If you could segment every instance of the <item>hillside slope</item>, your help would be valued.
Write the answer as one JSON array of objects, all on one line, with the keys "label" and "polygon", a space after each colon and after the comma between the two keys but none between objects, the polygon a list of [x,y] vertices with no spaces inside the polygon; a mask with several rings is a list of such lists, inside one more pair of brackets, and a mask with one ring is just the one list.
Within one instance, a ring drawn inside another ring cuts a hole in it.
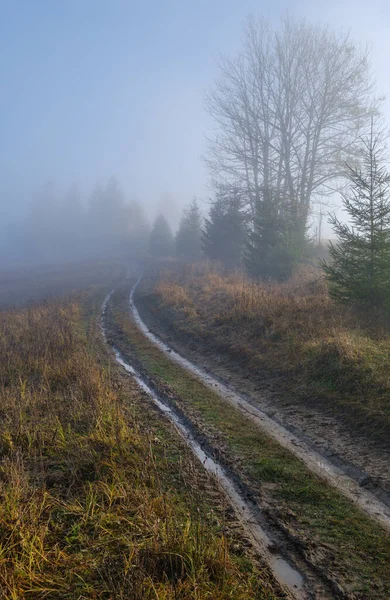
[{"label": "hillside slope", "polygon": [[386,502],[390,502],[390,386],[388,374],[388,361],[390,353],[390,330],[331,302],[317,273],[303,276],[283,285],[262,285],[250,281],[238,273],[222,275],[207,265],[166,270],[144,279],[137,291],[137,304],[148,325],[174,347],[248,397],[271,417],[282,424]]},{"label": "hillside slope", "polygon": [[1,407],[0,434],[0,525],[1,533],[0,596],[5,599],[30,598],[72,599],[77,598],[188,599],[271,599],[284,597],[267,571],[249,556],[229,523],[221,496],[211,480],[193,459],[173,428],[153,410],[132,381],[117,373],[103,347],[98,327],[102,294],[96,291],[65,301],[56,300],[24,309],[0,312],[0,383]]}]

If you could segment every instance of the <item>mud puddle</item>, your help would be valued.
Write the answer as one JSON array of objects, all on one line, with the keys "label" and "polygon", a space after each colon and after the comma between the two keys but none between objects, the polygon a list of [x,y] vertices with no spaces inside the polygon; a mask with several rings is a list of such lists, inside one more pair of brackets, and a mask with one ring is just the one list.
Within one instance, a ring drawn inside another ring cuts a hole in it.
[{"label": "mud puddle", "polygon": [[[205,452],[200,445],[194,438],[189,428],[175,411],[163,401],[132,366],[128,364],[116,346],[110,345],[116,360],[135,380],[139,386],[174,426],[206,470],[215,477],[233,509],[239,521],[248,535],[254,547],[265,559],[279,584],[294,598],[298,600],[304,600],[312,597],[306,592],[304,577],[296,568],[280,555],[272,551],[275,546],[274,542],[265,529],[259,524],[257,515],[260,511],[257,505],[244,497],[219,463]],[[106,343],[108,343],[106,329],[104,321],[108,303],[113,291],[105,299],[102,306],[101,328]]]},{"label": "mud puddle", "polygon": [[303,461],[311,471],[317,474],[340,491],[369,515],[382,524],[386,529],[390,531],[390,508],[379,500],[374,494],[360,486],[358,481],[349,476],[344,470],[313,449],[302,438],[288,430],[258,407],[204,370],[172,349],[158,337],[152,333],[142,319],[135,305],[134,298],[135,291],[142,278],[141,276],[131,291],[129,302],[134,321],[147,338],[169,357],[217,393],[224,400],[237,408],[282,445]]}]

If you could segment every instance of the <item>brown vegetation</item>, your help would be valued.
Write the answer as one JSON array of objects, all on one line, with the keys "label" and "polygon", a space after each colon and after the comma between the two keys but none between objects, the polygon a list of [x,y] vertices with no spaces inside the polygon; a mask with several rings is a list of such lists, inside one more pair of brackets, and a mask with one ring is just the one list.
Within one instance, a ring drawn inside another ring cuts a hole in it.
[{"label": "brown vegetation", "polygon": [[288,283],[263,283],[250,280],[240,272],[224,274],[210,264],[163,271],[151,295],[142,299],[152,309],[162,314],[176,334],[203,345],[204,350],[234,360],[234,365],[247,370],[251,378],[276,383],[293,394],[294,402],[305,402],[343,418],[351,426],[365,431],[382,443],[386,443],[388,428],[390,424],[390,381],[389,377],[390,331],[377,315],[363,315],[334,303],[328,295],[326,285],[317,269],[307,269],[298,272]]},{"label": "brown vegetation", "polygon": [[[226,401],[224,397],[185,369],[148,339],[131,318],[128,305],[130,284],[128,281],[114,293],[108,307],[107,320],[109,334],[126,360],[130,361],[152,386],[192,423],[193,429],[212,454],[227,467],[230,475],[244,482],[246,492],[259,506],[267,523],[278,541],[278,549],[283,548],[289,557],[292,549],[303,559],[309,570],[313,568],[323,581],[330,582],[339,590],[336,595],[345,598],[365,600],[390,597],[389,565],[390,561],[390,539],[386,531],[366,515],[352,502],[309,470],[302,461],[267,434],[266,430],[253,421],[251,415]],[[144,301],[150,297],[144,288],[149,289],[148,281],[143,281],[136,294],[136,306],[150,317],[149,311],[145,311]],[[148,319],[148,325],[158,323],[172,310],[172,318],[178,314],[174,309],[165,309],[160,302],[157,319]],[[202,344],[204,364],[215,366],[216,362],[207,351],[212,339],[208,337],[209,343]],[[185,344],[180,342],[179,349],[188,350],[190,339]],[[171,331],[169,337],[177,342]],[[242,370],[243,379],[247,374]]]},{"label": "brown vegetation", "polygon": [[[52,302],[30,308],[0,313],[0,587],[0,597],[8,599],[27,598],[88,598],[175,599],[194,598],[233,599],[274,598],[273,594],[245,558],[231,555],[217,515],[204,505],[205,490],[195,492],[191,477],[196,477],[194,464],[182,465],[183,447],[171,430],[154,417],[154,412],[144,406],[140,412],[140,397],[134,387],[125,391],[112,380],[108,363],[91,351],[81,323],[81,303],[74,301]],[[169,435],[170,449],[165,447]]]}]

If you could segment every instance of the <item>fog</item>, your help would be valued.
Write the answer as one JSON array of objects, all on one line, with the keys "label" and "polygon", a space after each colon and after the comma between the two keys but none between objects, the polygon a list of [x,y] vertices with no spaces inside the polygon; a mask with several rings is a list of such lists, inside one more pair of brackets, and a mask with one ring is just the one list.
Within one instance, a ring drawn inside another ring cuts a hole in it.
[{"label": "fog", "polygon": [[[206,150],[206,137],[212,135],[215,125],[204,107],[204,95],[218,76],[219,55],[235,56],[241,46],[243,23],[249,13],[262,14],[275,23],[287,10],[293,16],[327,24],[334,29],[351,30],[352,39],[372,46],[372,62],[378,94],[388,94],[390,85],[388,72],[390,7],[385,0],[368,3],[360,1],[294,2],[283,0],[259,5],[257,1],[215,0],[147,2],[89,0],[60,2],[26,1],[2,2],[0,9],[0,61],[2,77],[1,110],[0,200],[1,264],[40,261],[44,262],[121,250],[128,231],[135,227],[138,231],[131,240],[132,248],[145,249],[149,232],[156,214],[163,213],[174,231],[178,225],[181,211],[196,195],[205,214],[209,197],[213,194],[209,171],[202,158]],[[383,110],[386,121],[390,122],[389,103],[385,101]],[[324,224],[323,236],[329,238],[330,228]],[[106,206],[113,198],[114,207],[111,213]]]}]

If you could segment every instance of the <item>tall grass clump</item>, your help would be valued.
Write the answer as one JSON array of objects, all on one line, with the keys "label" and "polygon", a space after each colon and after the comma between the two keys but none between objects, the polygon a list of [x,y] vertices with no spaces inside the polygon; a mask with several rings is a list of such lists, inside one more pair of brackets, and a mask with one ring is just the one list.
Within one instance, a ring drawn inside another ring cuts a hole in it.
[{"label": "tall grass clump", "polygon": [[294,402],[309,402],[320,409],[343,416],[351,427],[357,426],[383,442],[386,438],[386,429],[390,424],[390,381],[388,375],[388,362],[390,355],[390,333],[388,321],[380,315],[360,311],[356,308],[338,305],[329,295],[325,279],[319,269],[309,266],[301,267],[290,280],[281,283],[252,280],[240,271],[225,272],[211,263],[181,267],[163,271],[155,281],[151,293],[143,298],[144,304],[160,316],[159,321],[183,339],[202,345],[203,351],[218,354],[219,360],[226,358],[232,368],[244,369],[253,380],[272,382],[279,387],[280,392],[287,390]]},{"label": "tall grass clump", "polygon": [[82,332],[80,304],[75,300],[66,302],[55,301],[24,309],[0,312],[0,597],[11,600],[22,598],[169,599],[199,598],[227,599],[274,598],[271,588],[255,576],[249,563],[232,555],[217,518],[206,511],[195,497],[186,468],[179,469],[180,451],[173,440],[172,456],[161,440],[162,425],[154,425],[153,414],[143,421],[137,414],[140,400],[133,388],[126,393],[112,376],[104,358],[99,358]]}]

